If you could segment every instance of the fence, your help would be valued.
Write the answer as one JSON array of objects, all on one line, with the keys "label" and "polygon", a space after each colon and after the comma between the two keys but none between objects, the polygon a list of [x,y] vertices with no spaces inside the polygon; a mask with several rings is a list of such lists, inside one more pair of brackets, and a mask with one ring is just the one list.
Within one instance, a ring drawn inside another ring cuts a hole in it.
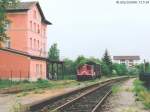
[{"label": "fence", "polygon": [[141,81],[143,81],[146,87],[150,88],[150,73],[141,73],[139,78],[140,78]]},{"label": "fence", "polygon": [[0,71],[0,79],[3,80],[12,80],[10,81],[17,80],[15,81],[29,80],[30,79],[30,75],[29,71],[15,71],[11,70],[9,71]]},{"label": "fence", "polygon": [[[31,75],[29,71],[12,71],[14,70],[4,71],[0,70],[0,80],[5,80],[18,81],[29,80],[33,80],[31,79],[35,77],[31,77]],[[51,80],[76,80],[76,75],[63,73],[58,73],[58,75],[57,73],[55,77],[55,74],[51,74],[51,78],[48,79]],[[36,79],[38,79],[42,77],[42,74],[46,74],[43,72],[41,73],[39,73],[39,75],[35,73],[33,74],[36,74]],[[50,76],[50,73],[49,74]]]}]

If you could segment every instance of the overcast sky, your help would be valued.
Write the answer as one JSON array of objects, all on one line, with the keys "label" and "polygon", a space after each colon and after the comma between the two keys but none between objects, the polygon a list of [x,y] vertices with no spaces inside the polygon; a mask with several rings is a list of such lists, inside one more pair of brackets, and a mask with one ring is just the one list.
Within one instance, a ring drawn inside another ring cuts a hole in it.
[{"label": "overcast sky", "polygon": [[[48,49],[56,41],[60,50],[61,58],[69,57],[73,59],[80,55],[89,56],[87,57],[93,56],[99,58],[101,58],[106,48],[108,49],[111,55],[139,55],[143,58],[150,59],[150,13],[149,15],[150,8],[150,4],[129,4],[125,5],[121,4],[116,4],[116,0],[36,0],[39,1],[45,15],[48,20],[54,24],[48,27]],[[24,1],[32,1],[30,0],[21,0]]]}]

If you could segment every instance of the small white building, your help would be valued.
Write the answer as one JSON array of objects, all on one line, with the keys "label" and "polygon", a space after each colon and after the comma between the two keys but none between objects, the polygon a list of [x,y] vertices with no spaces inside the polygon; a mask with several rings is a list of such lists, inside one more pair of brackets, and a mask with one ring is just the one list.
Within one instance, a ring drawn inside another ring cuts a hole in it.
[{"label": "small white building", "polygon": [[138,64],[139,64],[140,60],[140,56],[113,56],[113,60],[115,63],[124,64],[128,66],[126,67],[132,67]]}]

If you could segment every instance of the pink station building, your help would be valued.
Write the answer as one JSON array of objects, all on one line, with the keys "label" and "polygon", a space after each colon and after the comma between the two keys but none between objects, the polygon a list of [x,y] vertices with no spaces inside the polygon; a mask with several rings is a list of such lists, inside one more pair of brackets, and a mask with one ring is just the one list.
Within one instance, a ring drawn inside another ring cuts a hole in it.
[{"label": "pink station building", "polygon": [[47,34],[46,36],[47,25],[48,25],[52,24],[48,21],[46,19],[38,2],[20,2],[17,6],[16,8],[11,8],[7,9],[7,17],[10,22],[8,23],[7,28],[7,33],[9,37],[9,38],[3,45],[0,49],[0,79],[6,79],[23,80],[28,79],[32,81],[34,81],[40,78],[42,79],[46,79],[47,71],[47,57],[46,47],[47,43]]}]

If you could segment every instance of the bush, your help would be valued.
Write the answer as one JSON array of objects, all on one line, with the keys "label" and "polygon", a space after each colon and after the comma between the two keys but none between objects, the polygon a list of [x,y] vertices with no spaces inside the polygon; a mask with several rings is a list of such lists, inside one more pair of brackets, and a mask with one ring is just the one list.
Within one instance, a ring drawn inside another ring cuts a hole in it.
[{"label": "bush", "polygon": [[117,75],[117,71],[116,70],[112,70],[112,75],[115,76]]},{"label": "bush", "polygon": [[136,68],[130,68],[129,71],[129,75],[139,75],[139,70]]},{"label": "bush", "polygon": [[22,83],[30,83],[30,81],[28,80],[23,80]]},{"label": "bush", "polygon": [[134,83],[134,90],[136,93],[140,93],[140,91],[145,91],[147,89],[143,86],[143,82],[138,80],[135,80]]},{"label": "bush", "polygon": [[112,74],[109,66],[104,63],[101,63],[101,68],[103,76],[104,75],[111,76],[111,74]]},{"label": "bush", "polygon": [[114,63],[113,66],[113,70],[115,70],[117,75],[121,76],[122,75],[128,75],[128,70],[126,66],[127,65]]},{"label": "bush", "polygon": [[133,89],[135,93],[136,93],[139,100],[142,101],[143,105],[144,103],[145,108],[150,109],[150,91],[146,89],[143,85],[143,82],[142,82],[138,80],[134,81],[134,89]]},{"label": "bush", "polygon": [[38,78],[37,83],[48,83],[50,81],[47,80],[39,79]]},{"label": "bush", "polygon": [[48,80],[37,79],[39,80],[36,82],[37,88],[47,88],[51,86]]},{"label": "bush", "polygon": [[18,85],[18,82],[9,80],[0,80],[0,88],[6,88],[14,85]]}]

